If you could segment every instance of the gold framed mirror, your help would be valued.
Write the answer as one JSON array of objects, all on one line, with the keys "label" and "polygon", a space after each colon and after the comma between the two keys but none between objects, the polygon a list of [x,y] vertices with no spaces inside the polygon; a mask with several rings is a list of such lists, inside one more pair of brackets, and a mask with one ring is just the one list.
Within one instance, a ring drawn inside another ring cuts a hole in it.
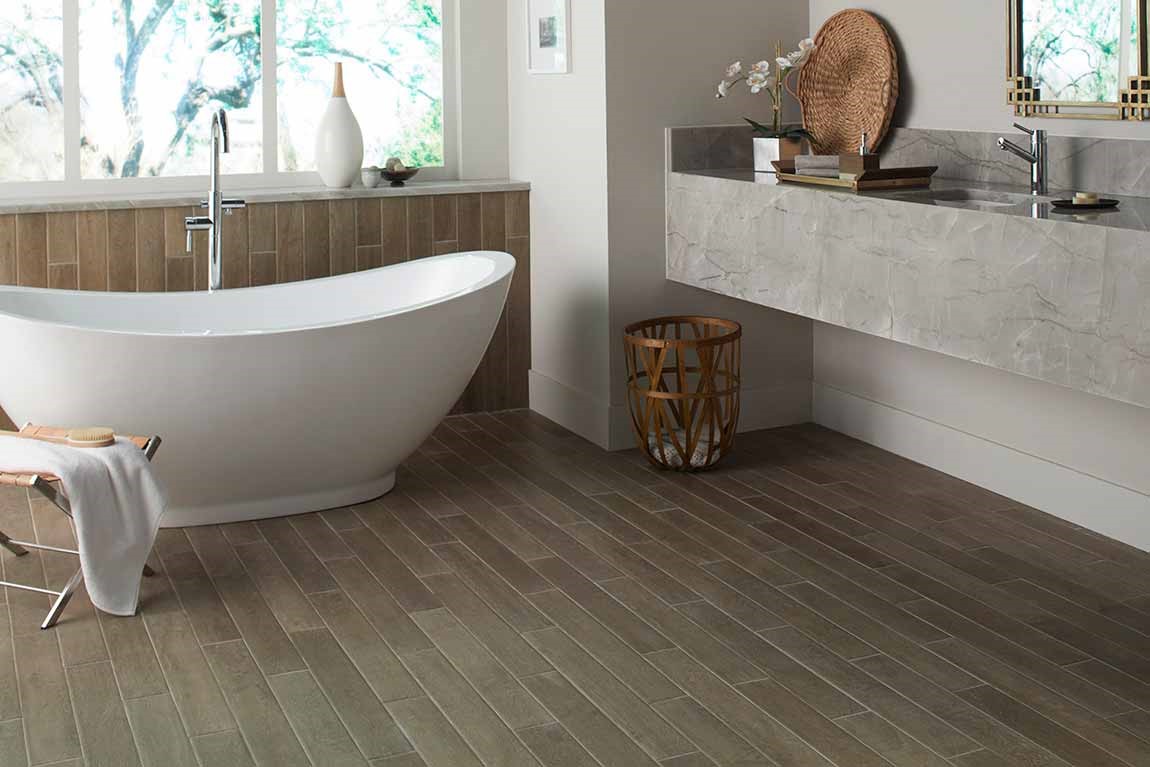
[{"label": "gold framed mirror", "polygon": [[1147,44],[1147,31],[1150,26],[1150,0],[1007,0],[1008,12],[1007,62],[1008,100],[1016,116],[1108,120],[1150,120],[1150,56]]}]

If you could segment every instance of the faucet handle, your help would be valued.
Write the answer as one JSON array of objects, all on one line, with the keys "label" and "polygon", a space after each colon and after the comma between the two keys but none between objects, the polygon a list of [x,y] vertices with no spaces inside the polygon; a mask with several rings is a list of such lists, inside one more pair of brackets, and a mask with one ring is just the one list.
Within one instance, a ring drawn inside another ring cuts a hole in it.
[{"label": "faucet handle", "polygon": [[1036,131],[1016,122],[1012,124],[1015,128],[1029,135],[1034,135],[1035,132]]},{"label": "faucet handle", "polygon": [[[246,207],[246,201],[238,198],[223,198],[221,201],[221,207],[226,210],[229,209],[241,209]],[[210,201],[205,199],[200,201],[199,206],[202,209],[206,209],[210,208]]]},{"label": "faucet handle", "polygon": [[186,240],[186,251],[190,254],[193,250],[193,232],[207,230],[212,227],[212,221],[210,218],[201,216],[190,216],[185,218]]}]

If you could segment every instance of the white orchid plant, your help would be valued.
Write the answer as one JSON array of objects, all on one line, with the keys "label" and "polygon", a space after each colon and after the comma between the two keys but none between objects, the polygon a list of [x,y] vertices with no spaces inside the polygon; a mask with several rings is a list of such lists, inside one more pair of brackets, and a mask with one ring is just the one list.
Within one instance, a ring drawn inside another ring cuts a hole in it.
[{"label": "white orchid plant", "polygon": [[776,43],[776,56],[773,74],[771,62],[765,60],[757,62],[748,70],[744,70],[741,60],[728,65],[725,78],[717,85],[716,99],[726,98],[733,87],[744,81],[752,94],[768,93],[772,100],[773,118],[770,126],[745,118],[759,136],[771,138],[808,138],[808,133],[800,126],[783,126],[782,121],[783,88],[792,96],[796,96],[789,83],[790,76],[802,68],[816,48],[813,39],[808,38],[800,41],[798,50],[783,56],[781,43]]}]

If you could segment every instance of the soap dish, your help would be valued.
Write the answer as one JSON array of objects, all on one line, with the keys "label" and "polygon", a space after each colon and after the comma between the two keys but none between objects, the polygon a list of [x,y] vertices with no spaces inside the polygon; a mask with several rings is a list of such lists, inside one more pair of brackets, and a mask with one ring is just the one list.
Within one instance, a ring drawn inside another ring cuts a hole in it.
[{"label": "soap dish", "polygon": [[1056,211],[1068,213],[1079,211],[1089,211],[1110,210],[1118,208],[1120,201],[1115,199],[1100,198],[1097,203],[1075,203],[1073,199],[1052,200],[1051,204]]}]

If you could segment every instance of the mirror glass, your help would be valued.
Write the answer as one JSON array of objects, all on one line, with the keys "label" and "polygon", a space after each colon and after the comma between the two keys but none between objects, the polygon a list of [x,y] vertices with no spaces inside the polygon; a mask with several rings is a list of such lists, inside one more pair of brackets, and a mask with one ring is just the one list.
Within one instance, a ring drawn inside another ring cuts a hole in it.
[{"label": "mirror glass", "polygon": [[1022,4],[1022,73],[1032,78],[1034,88],[1039,88],[1044,102],[1079,102],[1094,103],[1119,101],[1119,87],[1125,87],[1129,76],[1139,74],[1138,21],[1139,0],[1025,0]]}]

